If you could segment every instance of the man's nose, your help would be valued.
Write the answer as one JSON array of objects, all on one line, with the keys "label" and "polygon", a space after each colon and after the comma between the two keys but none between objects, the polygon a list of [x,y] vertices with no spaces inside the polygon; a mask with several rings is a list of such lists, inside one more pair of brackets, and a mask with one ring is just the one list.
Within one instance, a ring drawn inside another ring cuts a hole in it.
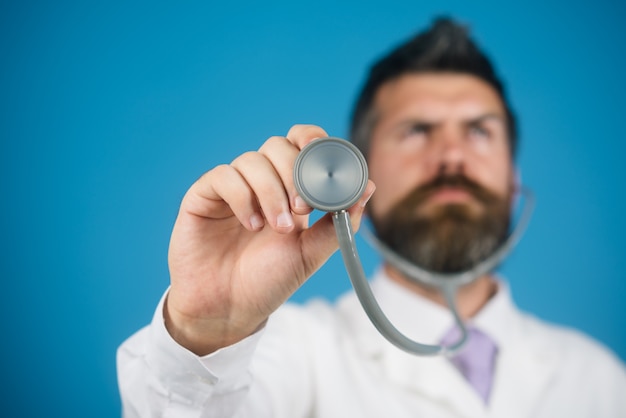
[{"label": "man's nose", "polygon": [[458,174],[463,172],[467,157],[463,137],[461,132],[447,131],[449,132],[442,132],[438,142],[439,170],[441,174]]}]

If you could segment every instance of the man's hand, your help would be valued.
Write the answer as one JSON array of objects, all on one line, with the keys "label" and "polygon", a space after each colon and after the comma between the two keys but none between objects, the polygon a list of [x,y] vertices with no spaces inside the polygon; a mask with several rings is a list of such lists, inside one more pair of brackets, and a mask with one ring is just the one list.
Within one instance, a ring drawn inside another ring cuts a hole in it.
[{"label": "man's hand", "polygon": [[[185,194],[171,238],[169,256],[171,286],[165,309],[166,327],[175,340],[198,355],[204,355],[241,340],[258,330],[271,314],[293,294],[337,249],[338,245],[331,217],[327,214],[309,228],[308,221],[311,208],[298,197],[293,180],[293,166],[300,149],[315,139],[328,136],[322,128],[310,125],[296,125],[290,130],[286,137],[271,137],[258,151],[244,153],[228,165],[217,166],[202,176]],[[349,210],[354,230],[358,229],[364,206],[376,187],[370,181],[360,201]]]}]

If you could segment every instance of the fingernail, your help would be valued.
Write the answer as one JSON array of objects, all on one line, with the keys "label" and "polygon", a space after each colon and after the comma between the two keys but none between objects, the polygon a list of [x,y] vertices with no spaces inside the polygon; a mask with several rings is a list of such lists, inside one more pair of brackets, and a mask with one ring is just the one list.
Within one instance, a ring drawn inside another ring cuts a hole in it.
[{"label": "fingernail", "polygon": [[280,227],[289,227],[293,226],[293,221],[292,216],[289,214],[291,213],[283,212],[277,216],[277,226]]},{"label": "fingernail", "polygon": [[294,199],[294,204],[295,208],[300,209],[306,209],[308,208],[308,204],[299,196],[296,196]]},{"label": "fingernail", "polygon": [[257,230],[263,227],[264,223],[263,218],[257,213],[253,213],[255,214],[251,215],[249,220],[251,225],[254,230]]}]

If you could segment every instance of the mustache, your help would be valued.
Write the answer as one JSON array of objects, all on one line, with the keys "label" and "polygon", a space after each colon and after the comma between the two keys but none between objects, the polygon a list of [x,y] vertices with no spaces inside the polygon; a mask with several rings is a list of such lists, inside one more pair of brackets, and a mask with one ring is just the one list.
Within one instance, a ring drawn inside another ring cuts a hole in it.
[{"label": "mustache", "polygon": [[442,189],[447,188],[461,189],[467,192],[478,201],[486,205],[494,203],[500,200],[499,196],[462,174],[440,174],[428,183],[421,185],[417,187],[403,199],[400,205],[406,207],[415,207],[426,201],[429,197]]}]

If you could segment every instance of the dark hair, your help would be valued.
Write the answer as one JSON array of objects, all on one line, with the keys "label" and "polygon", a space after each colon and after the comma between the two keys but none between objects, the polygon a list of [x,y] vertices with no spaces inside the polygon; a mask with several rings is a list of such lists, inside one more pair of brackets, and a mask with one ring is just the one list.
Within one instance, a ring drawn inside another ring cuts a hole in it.
[{"label": "dark hair", "polygon": [[504,104],[511,155],[515,156],[517,145],[517,130],[515,116],[507,100],[504,87],[488,58],[468,35],[468,30],[451,19],[442,17],[435,20],[431,28],[424,32],[418,34],[407,42],[402,44],[374,64],[371,69],[353,110],[350,137],[352,141],[367,157],[372,131],[377,120],[373,104],[376,93],[382,85],[407,73],[432,72],[454,72],[474,75],[485,81],[496,90]]}]

